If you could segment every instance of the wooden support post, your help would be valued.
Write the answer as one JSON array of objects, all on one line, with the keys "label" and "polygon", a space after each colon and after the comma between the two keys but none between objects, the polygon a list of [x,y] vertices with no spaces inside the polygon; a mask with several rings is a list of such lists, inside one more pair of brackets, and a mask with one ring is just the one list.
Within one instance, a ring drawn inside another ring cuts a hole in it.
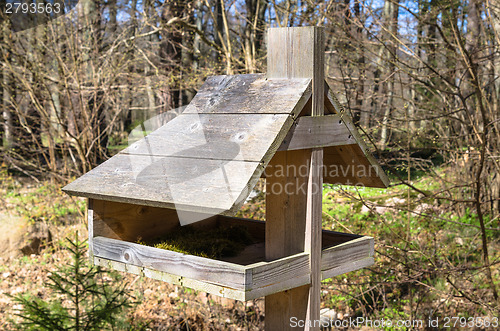
[{"label": "wooden support post", "polygon": [[[276,152],[266,171],[266,259],[274,259],[304,251],[310,253],[311,284],[271,295],[265,297],[265,318],[266,330],[296,330],[294,321],[305,321],[305,330],[319,330],[319,320],[321,280],[321,218],[322,196],[322,177],[321,166],[323,162],[323,148]],[[301,28],[283,28],[269,29],[268,40],[268,63],[267,74],[269,78],[312,78],[312,103],[300,115],[320,116],[324,114],[324,33],[321,27],[303,27]]]}]

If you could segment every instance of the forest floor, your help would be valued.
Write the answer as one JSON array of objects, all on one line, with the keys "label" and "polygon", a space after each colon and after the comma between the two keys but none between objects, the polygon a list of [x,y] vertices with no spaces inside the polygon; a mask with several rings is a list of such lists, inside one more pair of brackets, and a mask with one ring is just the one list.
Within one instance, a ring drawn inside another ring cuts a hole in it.
[{"label": "forest floor", "polygon": [[[321,307],[334,309],[338,320],[361,316],[379,320],[406,321],[421,320],[427,322],[429,318],[464,317],[494,318],[495,309],[487,304],[490,293],[484,273],[477,266],[481,264],[480,242],[473,214],[456,215],[436,201],[427,200],[398,186],[387,190],[332,188],[324,188],[323,229],[370,235],[376,239],[375,266],[323,281]],[[19,232],[20,224],[42,223],[47,225],[51,235],[51,244],[32,254],[6,253],[0,259],[0,330],[19,330],[20,317],[15,315],[23,308],[9,296],[28,293],[49,301],[55,296],[46,285],[51,274],[58,266],[71,263],[71,255],[64,245],[66,238],[74,238],[76,234],[84,241],[87,235],[84,200],[69,197],[60,191],[60,186],[4,175],[0,189],[1,202],[0,213],[0,240],[7,241],[10,233]],[[129,274],[122,274],[120,282],[125,285],[136,305],[123,316],[122,328],[130,330],[262,330],[264,325],[264,300],[260,299],[244,303]],[[263,220],[265,207],[262,193],[244,206],[239,216]],[[491,232],[492,261],[498,259],[498,233]],[[430,190],[434,184],[429,178],[413,183]],[[493,278],[499,283],[498,268],[493,268]],[[405,330],[409,327],[391,327],[386,330]],[[484,303],[473,299],[484,298]]]}]

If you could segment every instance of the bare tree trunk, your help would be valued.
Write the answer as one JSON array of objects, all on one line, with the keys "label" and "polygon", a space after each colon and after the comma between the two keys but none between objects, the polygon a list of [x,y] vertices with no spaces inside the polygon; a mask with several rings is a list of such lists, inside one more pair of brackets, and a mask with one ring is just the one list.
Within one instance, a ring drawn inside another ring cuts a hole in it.
[{"label": "bare tree trunk", "polygon": [[356,22],[355,31],[353,31],[354,36],[360,41],[358,45],[358,50],[359,54],[356,62],[359,69],[359,78],[357,83],[356,92],[356,106],[353,112],[354,120],[355,124],[360,123],[366,128],[368,128],[369,120],[369,115],[364,107],[365,79],[366,72],[365,63],[365,54],[363,28],[363,19],[361,16],[361,5],[360,0],[355,1],[354,11]]},{"label": "bare tree trunk", "polygon": [[4,119],[3,128],[3,145],[5,149],[9,149],[13,147],[14,143],[14,130],[12,110],[11,99],[12,95],[11,90],[11,83],[9,69],[5,68],[3,71],[3,93],[2,97],[3,113],[3,121]]},{"label": "bare tree trunk", "polygon": [[[172,73],[176,74],[182,62],[182,44],[183,40],[182,33],[179,26],[168,26],[168,21],[174,18],[182,18],[185,5],[184,0],[179,2],[169,2],[164,4],[162,9],[161,20],[164,27],[162,33],[160,47],[160,61],[166,73],[172,74]],[[178,107],[182,105],[182,98],[180,94],[180,89],[179,89],[171,94],[174,106],[174,107]],[[179,83],[176,83],[177,87],[179,87]]]},{"label": "bare tree trunk", "polygon": [[245,56],[245,68],[248,73],[254,73],[257,69],[257,56],[259,55],[262,45],[263,33],[265,26],[265,14],[267,7],[267,2],[260,0],[245,0],[247,13],[245,25],[244,58]]},{"label": "bare tree trunk", "polygon": [[390,0],[386,0],[384,6],[384,22],[388,22],[389,29],[388,36],[386,39],[389,43],[386,50],[388,52],[387,56],[388,64],[387,76],[388,80],[387,85],[387,103],[386,103],[382,121],[381,134],[379,144],[381,149],[385,148],[388,141],[389,127],[388,129],[389,118],[393,109],[394,93],[394,79],[395,81],[394,73],[396,57],[397,43],[397,37],[399,0],[392,1]]}]

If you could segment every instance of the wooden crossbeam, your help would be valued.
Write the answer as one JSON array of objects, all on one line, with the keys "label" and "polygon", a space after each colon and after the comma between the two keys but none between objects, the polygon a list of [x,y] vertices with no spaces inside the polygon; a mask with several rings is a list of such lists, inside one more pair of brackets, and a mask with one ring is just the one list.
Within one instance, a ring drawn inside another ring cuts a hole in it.
[{"label": "wooden crossbeam", "polygon": [[278,149],[278,151],[289,150],[296,150],[312,148],[319,148],[333,146],[357,144],[356,140],[341,118],[341,115],[314,116],[305,116],[299,117],[296,124],[294,124]]}]

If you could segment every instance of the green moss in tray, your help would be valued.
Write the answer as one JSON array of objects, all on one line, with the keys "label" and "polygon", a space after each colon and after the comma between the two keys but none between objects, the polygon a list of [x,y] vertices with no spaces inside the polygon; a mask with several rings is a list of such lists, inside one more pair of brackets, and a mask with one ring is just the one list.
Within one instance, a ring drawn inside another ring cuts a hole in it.
[{"label": "green moss in tray", "polygon": [[237,255],[248,245],[254,242],[246,227],[241,225],[235,225],[231,226],[204,230],[194,228],[189,226],[179,227],[172,232],[162,237],[153,240],[145,241],[139,240],[138,243],[140,244],[187,254],[210,258],[232,257]]}]

